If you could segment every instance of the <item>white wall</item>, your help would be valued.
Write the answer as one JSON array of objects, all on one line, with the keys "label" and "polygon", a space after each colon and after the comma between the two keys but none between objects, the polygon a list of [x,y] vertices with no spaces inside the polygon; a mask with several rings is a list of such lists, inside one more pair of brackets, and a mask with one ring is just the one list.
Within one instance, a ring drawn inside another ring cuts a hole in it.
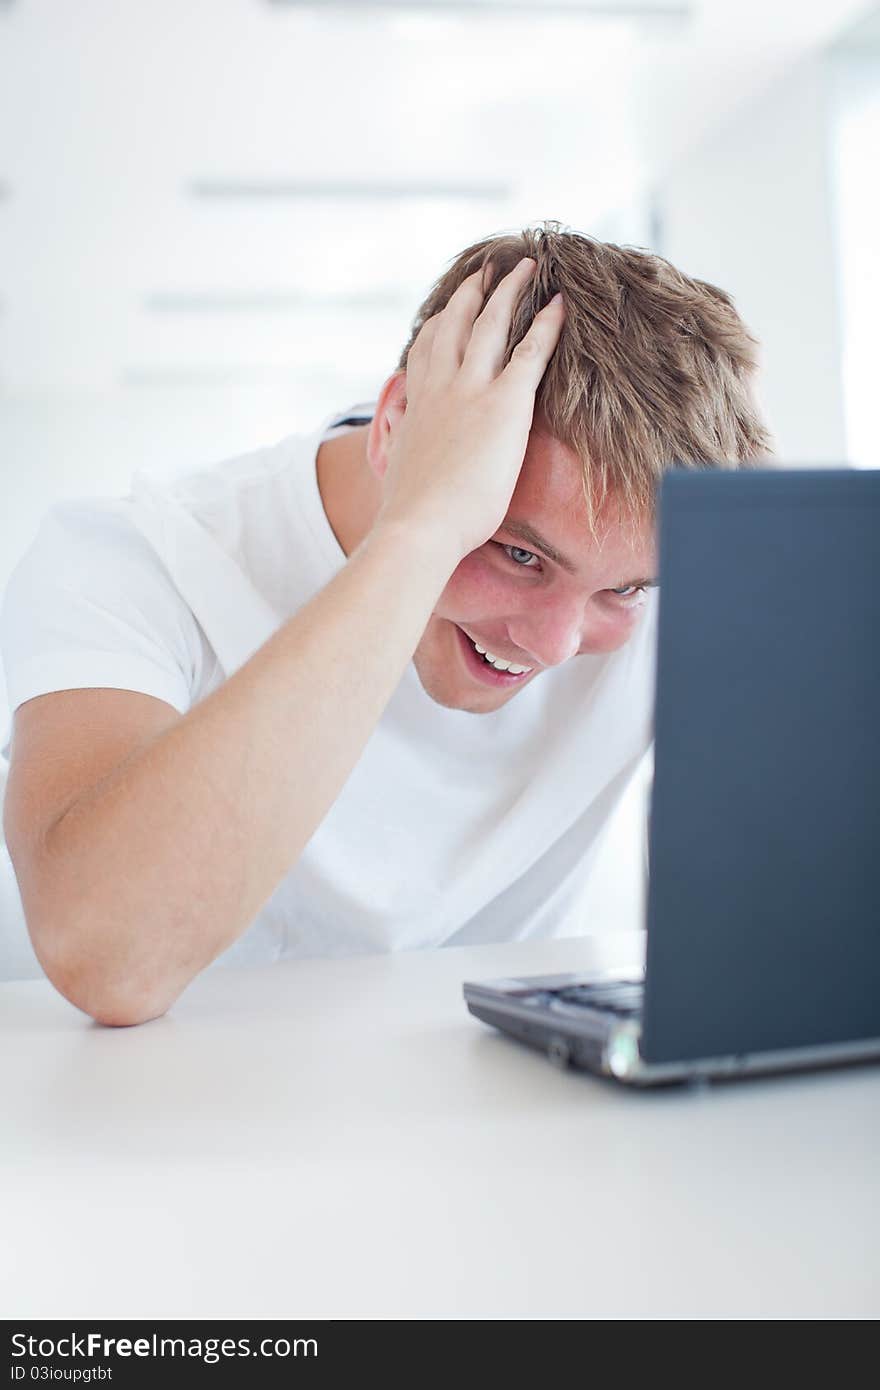
[{"label": "white wall", "polygon": [[660,181],[656,196],[662,253],[689,273],[716,283],[733,294],[743,317],[762,344],[762,369],[759,393],[776,440],[778,459],[795,464],[842,463],[847,456],[841,374],[841,327],[832,202],[831,93],[827,61],[821,56],[805,61]]},{"label": "white wall", "polygon": [[876,175],[880,152],[880,12],[870,37],[861,46],[842,45],[835,57],[833,72],[836,101],[835,141],[836,155],[836,194],[843,333],[842,366],[847,427],[851,460],[858,466],[880,468],[880,416],[877,409],[877,325],[880,320],[880,267],[877,254],[880,243],[880,181]]}]

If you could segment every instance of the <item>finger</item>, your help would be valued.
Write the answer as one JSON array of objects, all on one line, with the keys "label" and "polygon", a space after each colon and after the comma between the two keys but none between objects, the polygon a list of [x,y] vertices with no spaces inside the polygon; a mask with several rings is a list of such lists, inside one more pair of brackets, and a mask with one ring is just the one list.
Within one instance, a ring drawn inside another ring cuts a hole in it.
[{"label": "finger", "polygon": [[548,364],[559,342],[565,318],[565,311],[562,295],[558,293],[535,317],[528,331],[513,351],[509,362],[499,379],[508,383],[517,390],[530,389],[532,393],[536,392]]},{"label": "finger", "polygon": [[525,256],[499,283],[475,322],[464,359],[467,371],[482,380],[493,380],[501,370],[513,314],[525,288],[536,269],[536,260]]},{"label": "finger", "polygon": [[448,376],[458,371],[469,343],[475,320],[483,308],[485,297],[486,272],[483,266],[462,281],[439,315],[436,336],[433,349],[433,369],[444,371]]},{"label": "finger", "polygon": [[434,315],[423,323],[407,354],[406,370],[408,391],[410,395],[425,379],[429,373],[433,341],[436,334],[438,315]]}]

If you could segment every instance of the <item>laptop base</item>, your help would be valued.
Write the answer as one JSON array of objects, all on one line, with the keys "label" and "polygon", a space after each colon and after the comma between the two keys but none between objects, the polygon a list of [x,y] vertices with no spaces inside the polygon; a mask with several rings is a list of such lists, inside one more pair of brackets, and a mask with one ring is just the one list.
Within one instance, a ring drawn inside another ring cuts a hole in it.
[{"label": "laptop base", "polygon": [[633,1010],[626,1015],[586,1004],[571,1004],[572,990],[606,989],[609,984],[636,984],[569,975],[563,975],[465,983],[463,989],[468,1009],[476,1018],[545,1053],[554,1065],[564,1068],[571,1066],[627,1085],[639,1087],[730,1080],[756,1076],[818,1069],[880,1060],[880,1038],[738,1055],[655,1063],[642,1057],[640,1016]]}]

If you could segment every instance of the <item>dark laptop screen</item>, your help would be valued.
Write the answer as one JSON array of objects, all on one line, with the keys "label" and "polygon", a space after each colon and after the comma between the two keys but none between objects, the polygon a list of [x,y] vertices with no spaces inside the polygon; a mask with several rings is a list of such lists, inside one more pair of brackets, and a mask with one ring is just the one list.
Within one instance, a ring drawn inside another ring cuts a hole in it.
[{"label": "dark laptop screen", "polygon": [[880,1036],[880,471],[838,470],[672,473],[663,482],[660,506],[660,587],[654,788],[651,813],[648,966],[642,1053],[650,1062],[727,1055]]}]

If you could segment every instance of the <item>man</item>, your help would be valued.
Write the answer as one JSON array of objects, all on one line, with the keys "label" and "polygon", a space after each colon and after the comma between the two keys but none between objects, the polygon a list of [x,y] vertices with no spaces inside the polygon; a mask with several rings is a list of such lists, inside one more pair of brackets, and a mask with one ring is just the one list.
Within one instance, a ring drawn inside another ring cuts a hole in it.
[{"label": "man", "polygon": [[100,1021],[125,1025],[159,1016],[214,959],[264,959],[572,934],[598,835],[650,740],[654,560],[652,513],[658,479],[669,466],[739,466],[763,455],[769,443],[750,396],[753,343],[723,292],[682,275],[660,259],[547,227],[470,246],[439,282],[419,314],[411,341],[371,412],[333,420],[316,435],[188,476],[164,491],[139,476],[129,498],[55,506],[5,596],[2,636],[15,729],[4,822],[34,948],[49,978],[74,1003]]}]

